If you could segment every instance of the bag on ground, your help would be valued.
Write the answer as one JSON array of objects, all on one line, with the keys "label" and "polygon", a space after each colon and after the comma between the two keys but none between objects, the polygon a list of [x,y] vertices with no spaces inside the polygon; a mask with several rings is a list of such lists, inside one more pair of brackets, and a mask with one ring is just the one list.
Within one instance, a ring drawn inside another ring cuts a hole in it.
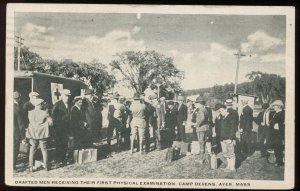
[{"label": "bag on ground", "polygon": [[86,163],[93,162],[97,161],[97,149],[83,149],[81,150],[75,150],[74,153],[74,163],[82,164]]},{"label": "bag on ground", "polygon": [[179,148],[180,148],[180,154],[184,154],[183,155],[187,154],[188,151],[189,153],[189,143],[186,143],[182,141],[173,141],[173,145],[171,146],[175,147],[175,146]]},{"label": "bag on ground", "polygon": [[29,153],[29,147],[30,147],[28,143],[22,144],[24,143],[20,143],[20,153],[23,154],[28,155]]}]

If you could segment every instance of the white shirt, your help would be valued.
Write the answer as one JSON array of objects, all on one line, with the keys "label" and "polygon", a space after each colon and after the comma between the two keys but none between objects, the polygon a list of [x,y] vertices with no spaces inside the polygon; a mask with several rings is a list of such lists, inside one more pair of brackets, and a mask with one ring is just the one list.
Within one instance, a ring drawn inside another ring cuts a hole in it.
[{"label": "white shirt", "polygon": [[271,125],[269,123],[269,112],[271,111],[268,110],[264,112],[263,119],[263,125],[267,126]]}]

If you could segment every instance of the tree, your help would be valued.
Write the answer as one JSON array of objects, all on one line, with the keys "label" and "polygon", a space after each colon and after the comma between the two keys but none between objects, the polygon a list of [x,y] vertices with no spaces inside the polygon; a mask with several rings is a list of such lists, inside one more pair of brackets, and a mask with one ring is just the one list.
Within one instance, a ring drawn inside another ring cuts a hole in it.
[{"label": "tree", "polygon": [[246,75],[253,83],[253,88],[255,93],[259,96],[260,100],[264,103],[270,103],[275,100],[278,99],[285,101],[285,78],[278,76],[280,75],[273,74],[263,73],[259,71],[254,71]]},{"label": "tree", "polygon": [[154,79],[158,82],[162,84],[161,88],[162,92],[167,92],[166,89],[172,89],[176,91],[181,90],[179,83],[184,77],[184,73],[178,70],[173,63],[173,59],[162,54],[160,54],[154,51],[146,51],[142,52],[138,51],[125,51],[125,52],[115,55],[115,59],[110,63],[113,72],[118,72],[122,78],[121,80],[127,82],[129,88],[131,88],[136,92],[140,93],[144,91],[149,85],[151,85]]},{"label": "tree", "polygon": [[[21,47],[20,54],[20,69],[23,70],[33,70],[38,63],[38,65],[42,64],[43,60],[41,56],[40,56],[36,53],[33,52],[29,50],[29,48],[25,46],[26,47]],[[18,49],[16,46],[14,49],[14,67],[15,71],[17,69],[18,57]]]},{"label": "tree", "polygon": [[[88,63],[80,62],[75,62],[71,59],[66,59],[59,62],[59,61],[47,59],[44,59],[36,53],[30,51],[28,47],[22,47],[21,51],[22,55],[20,62],[21,66],[21,70],[26,70],[33,71],[55,75],[70,78],[77,79],[89,84],[95,89],[98,96],[102,96],[102,94],[110,88],[115,82],[116,84],[115,77],[107,72],[107,67],[98,61],[94,60]],[[15,49],[15,70],[17,63],[17,52]]]}]

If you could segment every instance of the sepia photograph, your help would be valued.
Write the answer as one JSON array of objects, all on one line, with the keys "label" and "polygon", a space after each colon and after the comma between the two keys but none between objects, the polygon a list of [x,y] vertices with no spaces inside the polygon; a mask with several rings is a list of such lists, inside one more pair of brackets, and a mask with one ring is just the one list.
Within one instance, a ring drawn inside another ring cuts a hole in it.
[{"label": "sepia photograph", "polygon": [[6,41],[6,96],[5,113],[6,117],[5,132],[5,184],[16,186],[109,187],[174,188],[289,189],[294,187],[295,117],[294,111],[295,85],[295,11],[293,7],[190,6],[142,5],[7,4]]}]

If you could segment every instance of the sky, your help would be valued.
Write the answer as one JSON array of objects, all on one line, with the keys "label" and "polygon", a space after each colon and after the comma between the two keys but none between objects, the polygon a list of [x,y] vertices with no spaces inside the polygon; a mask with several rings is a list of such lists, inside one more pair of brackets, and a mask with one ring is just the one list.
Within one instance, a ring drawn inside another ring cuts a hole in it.
[{"label": "sky", "polygon": [[149,14],[77,13],[24,13],[15,13],[14,27],[16,35],[21,34],[24,39],[23,44],[46,59],[72,59],[76,61],[86,61],[97,60],[106,65],[113,59],[115,54],[130,50],[140,51],[153,50],[173,58],[175,66],[185,72],[185,78],[181,83],[184,90],[209,87],[217,84],[234,83],[237,59],[234,54],[240,49],[246,56],[240,59],[239,82],[247,81],[246,74],[252,71],[260,71],[285,76],[286,20],[285,16],[259,15],[255,16],[249,15],[223,15]]}]

